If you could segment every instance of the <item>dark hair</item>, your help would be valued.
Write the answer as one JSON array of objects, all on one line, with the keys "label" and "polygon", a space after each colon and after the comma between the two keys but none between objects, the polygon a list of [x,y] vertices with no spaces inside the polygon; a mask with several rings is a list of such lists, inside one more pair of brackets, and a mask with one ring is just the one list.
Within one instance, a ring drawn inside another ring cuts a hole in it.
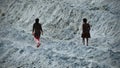
[{"label": "dark hair", "polygon": [[39,19],[37,17],[35,20],[36,23],[39,23]]},{"label": "dark hair", "polygon": [[83,22],[85,22],[86,24],[87,20],[86,18],[85,18],[83,18]]}]

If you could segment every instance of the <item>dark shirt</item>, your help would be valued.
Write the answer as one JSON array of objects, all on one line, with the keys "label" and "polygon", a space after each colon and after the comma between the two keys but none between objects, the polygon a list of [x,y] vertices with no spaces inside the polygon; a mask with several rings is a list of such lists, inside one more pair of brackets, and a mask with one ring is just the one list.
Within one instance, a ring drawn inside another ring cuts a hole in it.
[{"label": "dark shirt", "polygon": [[40,36],[41,32],[42,31],[43,31],[40,23],[34,23],[33,26],[33,30],[31,31],[35,32],[35,36]]},{"label": "dark shirt", "polygon": [[87,24],[83,24],[82,27],[83,33],[89,33],[90,31],[90,27],[89,23],[85,23]]}]

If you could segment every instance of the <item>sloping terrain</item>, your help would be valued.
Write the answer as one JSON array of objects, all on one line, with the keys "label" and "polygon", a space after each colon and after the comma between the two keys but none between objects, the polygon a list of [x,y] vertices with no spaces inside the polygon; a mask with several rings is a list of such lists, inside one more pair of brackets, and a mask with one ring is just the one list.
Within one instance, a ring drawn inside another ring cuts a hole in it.
[{"label": "sloping terrain", "polygon": [[[119,5],[120,7],[120,1],[118,0],[23,0],[0,0],[0,53],[0,68],[120,68],[120,14],[120,10]],[[41,36],[41,46],[37,49],[32,34],[31,35],[32,31],[33,22],[34,24],[36,18],[39,18],[43,28],[44,33],[45,34]],[[89,40],[89,46],[86,46],[82,44],[81,34],[82,30],[81,31],[82,20],[83,18],[87,18],[89,23],[91,24],[91,37]]]}]

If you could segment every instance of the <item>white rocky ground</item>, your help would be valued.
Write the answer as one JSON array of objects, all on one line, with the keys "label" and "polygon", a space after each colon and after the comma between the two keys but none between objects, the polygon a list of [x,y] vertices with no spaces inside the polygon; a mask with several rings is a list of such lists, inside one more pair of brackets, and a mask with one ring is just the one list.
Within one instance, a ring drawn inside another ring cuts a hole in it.
[{"label": "white rocky ground", "polygon": [[[120,0],[0,0],[0,68],[120,68]],[[41,44],[40,48],[36,48],[36,45],[33,39],[33,37],[31,33],[34,21],[37,17],[40,19],[40,23],[42,23],[44,34],[41,38]],[[89,46],[82,45],[81,32],[81,28],[82,20],[85,16],[88,20],[92,26],[91,33],[91,38],[89,42]]]}]

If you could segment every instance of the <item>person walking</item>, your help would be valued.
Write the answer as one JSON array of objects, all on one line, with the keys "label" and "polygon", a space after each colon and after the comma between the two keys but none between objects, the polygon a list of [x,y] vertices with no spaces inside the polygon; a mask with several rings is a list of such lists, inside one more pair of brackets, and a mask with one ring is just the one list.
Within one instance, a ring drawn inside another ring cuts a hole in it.
[{"label": "person walking", "polygon": [[91,24],[87,23],[87,19],[85,18],[83,19],[82,30],[82,37],[81,35],[83,42],[82,40],[84,46],[85,44],[85,38],[86,40],[86,44],[88,47],[88,38],[92,37],[90,35],[90,25]]},{"label": "person walking", "polygon": [[41,24],[39,23],[39,19],[37,19],[39,18],[35,19],[35,23],[33,24],[33,28],[32,33],[34,37],[34,39],[37,44],[37,49],[40,45],[40,39],[41,33],[43,36],[43,32]]}]

